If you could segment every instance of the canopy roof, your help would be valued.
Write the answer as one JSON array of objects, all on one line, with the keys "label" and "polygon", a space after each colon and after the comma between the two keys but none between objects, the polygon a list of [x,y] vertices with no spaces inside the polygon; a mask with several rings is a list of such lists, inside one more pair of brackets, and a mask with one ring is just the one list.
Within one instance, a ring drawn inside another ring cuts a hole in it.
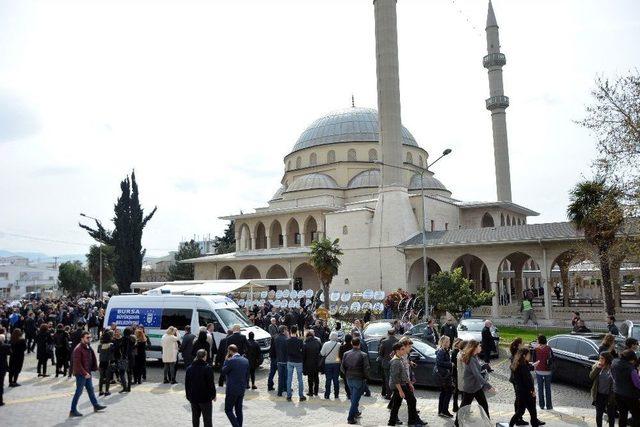
[{"label": "canopy roof", "polygon": [[[148,295],[171,294],[194,295],[226,295],[232,292],[253,291],[259,291],[267,289],[268,285],[263,282],[271,282],[268,280],[260,280],[244,279],[242,280],[199,280],[187,281],[165,282],[138,282],[132,283],[132,288],[139,289],[148,289],[144,294]],[[282,280],[275,280],[275,282],[282,282]]]}]

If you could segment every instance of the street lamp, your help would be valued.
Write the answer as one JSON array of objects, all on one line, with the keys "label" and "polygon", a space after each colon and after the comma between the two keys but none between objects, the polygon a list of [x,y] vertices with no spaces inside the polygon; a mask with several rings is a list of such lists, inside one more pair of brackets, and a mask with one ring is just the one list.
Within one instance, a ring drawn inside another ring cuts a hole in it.
[{"label": "street lamp", "polygon": [[[102,267],[103,262],[103,257],[102,244],[100,241],[99,252],[99,292],[100,300],[103,304],[103,274],[102,272],[103,266]],[[94,220],[98,223],[101,223],[98,219],[80,212],[80,216]]]},{"label": "street lamp", "polygon": [[423,271],[423,279],[425,290],[425,319],[428,319],[430,312],[429,307],[428,284],[428,265],[426,257],[426,204],[424,190],[424,180],[423,182],[424,175],[429,169],[433,165],[441,159],[451,153],[452,149],[446,148],[439,157],[418,172],[416,170],[400,166],[387,164],[381,161],[376,161],[377,164],[391,167],[408,171],[414,173],[418,173],[420,177],[421,194],[422,204],[422,249]]}]

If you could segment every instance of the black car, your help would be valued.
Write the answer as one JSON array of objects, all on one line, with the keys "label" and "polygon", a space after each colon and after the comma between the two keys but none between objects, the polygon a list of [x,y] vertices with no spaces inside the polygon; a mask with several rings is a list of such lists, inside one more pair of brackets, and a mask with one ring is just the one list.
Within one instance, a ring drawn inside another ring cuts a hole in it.
[{"label": "black car", "polygon": [[[548,344],[552,349],[554,356],[552,364],[552,380],[571,384],[582,387],[589,388],[592,382],[589,378],[589,374],[593,365],[599,358],[598,350],[604,336],[604,334],[563,334],[556,335],[548,339]],[[616,350],[621,352],[624,344],[622,339],[616,338]],[[531,345],[535,347],[535,342]]]},{"label": "black car", "polygon": [[393,319],[380,319],[369,322],[365,327],[363,331],[363,338],[368,340],[370,338],[377,338],[379,339],[387,336],[387,332],[391,329],[393,329]]},{"label": "black car", "polygon": [[[413,345],[409,358],[415,363],[414,372],[416,379],[416,384],[429,387],[440,387],[433,371],[436,361],[435,348],[431,344],[412,337]],[[383,376],[381,363],[377,361],[380,338],[366,339],[370,364],[370,379],[376,381],[382,381]]]},{"label": "black car", "polygon": [[405,332],[404,336],[405,335],[411,336],[413,338],[418,338],[428,343],[427,334],[426,334],[428,323],[424,322],[414,325],[412,328]]}]

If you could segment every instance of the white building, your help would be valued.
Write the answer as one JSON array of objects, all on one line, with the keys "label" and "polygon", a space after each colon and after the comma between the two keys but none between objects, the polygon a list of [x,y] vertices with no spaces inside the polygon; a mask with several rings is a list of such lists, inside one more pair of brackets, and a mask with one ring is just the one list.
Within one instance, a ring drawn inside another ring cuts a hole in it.
[{"label": "white building", "polygon": [[28,292],[42,292],[46,290],[56,291],[58,282],[58,267],[49,264],[41,265],[31,264],[28,259],[20,257],[8,257],[0,259],[0,298],[18,298]]}]

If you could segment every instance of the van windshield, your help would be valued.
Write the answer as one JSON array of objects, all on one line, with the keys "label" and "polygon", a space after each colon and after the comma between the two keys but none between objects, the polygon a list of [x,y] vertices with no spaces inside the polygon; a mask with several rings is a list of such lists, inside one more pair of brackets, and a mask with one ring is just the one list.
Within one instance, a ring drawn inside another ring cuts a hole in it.
[{"label": "van windshield", "polygon": [[246,315],[236,308],[226,308],[214,310],[218,317],[224,324],[229,330],[236,324],[243,328],[252,326]]}]

